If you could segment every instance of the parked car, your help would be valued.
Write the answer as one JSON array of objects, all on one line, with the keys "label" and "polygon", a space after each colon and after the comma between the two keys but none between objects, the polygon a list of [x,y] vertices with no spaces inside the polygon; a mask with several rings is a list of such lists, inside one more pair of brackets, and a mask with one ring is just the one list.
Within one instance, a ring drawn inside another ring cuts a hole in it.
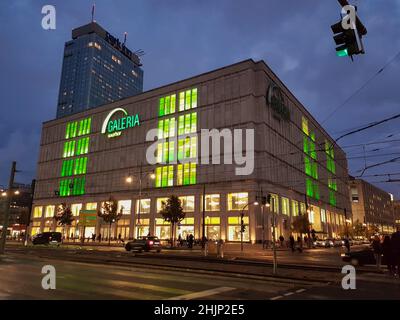
[{"label": "parked car", "polygon": [[332,245],[334,245],[332,240],[328,239],[319,239],[314,242],[314,246],[319,247],[327,248],[332,247],[334,246]]},{"label": "parked car", "polygon": [[344,244],[344,240],[340,239],[333,239],[334,247],[339,247],[344,246],[345,242]]},{"label": "parked car", "polygon": [[162,247],[160,241],[158,237],[152,236],[145,236],[126,243],[125,248],[128,251],[138,251],[138,252],[155,250],[156,252],[160,252]]},{"label": "parked car", "polygon": [[[376,264],[376,262],[373,251],[371,248],[367,248],[362,250],[348,253],[344,253],[341,255],[344,262],[349,262],[353,265],[355,266],[359,266],[371,264]],[[382,260],[382,264],[383,264],[387,263],[386,262],[383,256]]]},{"label": "parked car", "polygon": [[37,234],[33,237],[32,242],[35,245],[41,244],[50,245],[48,244],[55,245],[60,245],[62,241],[62,234],[59,232],[45,232]]}]

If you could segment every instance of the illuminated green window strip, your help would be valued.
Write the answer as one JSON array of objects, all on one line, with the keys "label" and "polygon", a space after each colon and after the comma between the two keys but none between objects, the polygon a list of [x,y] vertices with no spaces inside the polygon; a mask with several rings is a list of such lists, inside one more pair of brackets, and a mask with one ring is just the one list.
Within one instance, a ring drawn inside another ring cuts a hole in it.
[{"label": "illuminated green window strip", "polygon": [[178,160],[182,160],[184,155],[184,141],[185,143],[184,139],[179,139],[178,142]]},{"label": "illuminated green window strip", "polygon": [[304,117],[302,117],[302,130],[304,134],[308,136],[309,134],[308,124],[308,120]]},{"label": "illuminated green window strip", "polygon": [[179,97],[179,111],[184,111],[185,107],[185,94],[184,92],[180,92]]},{"label": "illuminated green window strip", "polygon": [[196,170],[197,166],[196,163],[186,163],[184,164],[178,164],[177,167],[177,186],[184,185],[196,184],[197,180],[196,175]]},{"label": "illuminated green window strip", "polygon": [[304,158],[305,166],[305,173],[309,176],[313,175],[312,174],[311,162],[309,157],[305,156]]},{"label": "illuminated green window strip", "polygon": [[190,107],[195,108],[197,107],[197,88],[193,88],[195,89],[192,89],[192,95],[191,100],[192,106]]},{"label": "illuminated green window strip", "polygon": [[176,96],[175,94],[160,98],[159,103],[159,116],[162,116],[170,114],[175,113],[176,105]]},{"label": "illuminated green window strip", "polygon": [[162,163],[163,149],[163,143],[158,143],[157,148],[157,163]]},{"label": "illuminated green window strip", "polygon": [[330,190],[329,193],[329,202],[332,206],[336,206],[337,204],[336,196],[335,192]]},{"label": "illuminated green window strip", "polygon": [[158,124],[158,138],[161,139],[164,137],[163,131],[164,125],[164,120],[160,120]]},{"label": "illuminated green window strip", "polygon": [[333,179],[329,178],[328,181],[328,187],[333,190],[336,191],[337,191],[337,182]]},{"label": "illuminated green window strip", "polygon": [[180,135],[192,133],[196,133],[197,131],[197,114],[195,111],[194,113],[182,115],[178,117],[178,135]]},{"label": "illuminated green window strip", "polygon": [[171,162],[175,160],[175,143],[174,141],[170,141],[169,144],[168,161]]},{"label": "illuminated green window strip", "polygon": [[69,157],[71,157],[75,155],[75,141],[68,141],[64,143],[64,147],[63,156],[64,158]]},{"label": "illuminated green window strip", "polygon": [[187,90],[185,96],[185,110],[189,110],[191,106],[191,90]]},{"label": "illuminated green window strip", "polygon": [[164,163],[166,163],[168,160],[168,150],[169,152],[168,145],[169,145],[168,142],[164,142],[163,145],[163,156],[162,158]]},{"label": "illuminated green window strip", "polygon": [[69,139],[70,131],[70,125],[72,124],[68,123],[67,122],[65,137],[65,139]]},{"label": "illuminated green window strip", "polygon": [[156,167],[156,171],[155,186],[157,187],[161,187],[162,177],[162,167],[158,167],[157,169]]}]

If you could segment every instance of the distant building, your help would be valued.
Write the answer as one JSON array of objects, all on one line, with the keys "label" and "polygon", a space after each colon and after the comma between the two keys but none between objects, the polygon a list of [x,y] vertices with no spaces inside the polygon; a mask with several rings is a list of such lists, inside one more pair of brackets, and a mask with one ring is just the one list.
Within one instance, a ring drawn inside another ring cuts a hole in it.
[{"label": "distant building", "polygon": [[350,188],[350,198],[352,207],[353,223],[358,221],[367,225],[376,225],[382,233],[390,233],[394,231],[395,221],[393,207],[393,195],[392,195],[377,187],[361,179],[358,179],[351,177],[349,182]]},{"label": "distant building", "polygon": [[399,225],[400,227],[400,200],[397,200],[393,202],[393,204],[394,216],[396,225]]},{"label": "distant building", "polygon": [[65,43],[64,54],[57,109],[57,118],[70,115],[141,93],[143,89],[143,73],[139,57],[95,22],[90,23],[72,30],[72,40]]},{"label": "distant building", "polygon": [[[11,197],[10,211],[8,227],[8,234],[17,237],[21,234],[25,232],[27,223],[29,218],[29,208],[31,201],[31,186],[23,184],[15,183],[14,186],[14,191]],[[4,213],[6,206],[6,200],[9,193],[7,189],[2,189],[0,196],[0,230],[2,230],[4,221]]]}]

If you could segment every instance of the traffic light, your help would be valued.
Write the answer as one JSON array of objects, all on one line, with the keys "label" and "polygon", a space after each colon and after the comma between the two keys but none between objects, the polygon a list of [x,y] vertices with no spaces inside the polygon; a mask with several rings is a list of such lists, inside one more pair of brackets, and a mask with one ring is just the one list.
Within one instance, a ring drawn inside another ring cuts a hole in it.
[{"label": "traffic light", "polygon": [[241,226],[241,233],[244,233],[246,231],[246,227],[243,223]]},{"label": "traffic light", "polygon": [[271,194],[268,194],[266,198],[266,201],[269,205],[271,202]]},{"label": "traffic light", "polygon": [[364,48],[362,42],[362,36],[367,35],[367,30],[359,18],[357,14],[357,7],[349,5],[348,0],[338,0],[340,5],[342,6],[342,14],[345,15],[340,21],[332,25],[331,28],[334,34],[333,38],[337,46],[336,49],[337,56],[349,56],[352,58],[353,55],[364,54]]},{"label": "traffic light", "polygon": [[351,56],[356,54],[363,53],[362,48],[359,47],[356,34],[357,30],[352,28],[344,29],[342,25],[342,21],[340,21],[335,24],[331,26],[331,28],[334,34],[333,38],[335,42],[338,47],[336,47],[337,56]]}]

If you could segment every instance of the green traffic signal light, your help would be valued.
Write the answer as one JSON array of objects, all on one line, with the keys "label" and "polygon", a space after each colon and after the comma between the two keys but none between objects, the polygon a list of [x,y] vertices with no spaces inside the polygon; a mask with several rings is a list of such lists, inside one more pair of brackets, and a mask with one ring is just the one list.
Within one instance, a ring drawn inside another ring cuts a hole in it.
[{"label": "green traffic signal light", "polygon": [[341,57],[348,56],[348,49],[346,48],[347,49],[340,50],[336,52],[337,56]]}]

